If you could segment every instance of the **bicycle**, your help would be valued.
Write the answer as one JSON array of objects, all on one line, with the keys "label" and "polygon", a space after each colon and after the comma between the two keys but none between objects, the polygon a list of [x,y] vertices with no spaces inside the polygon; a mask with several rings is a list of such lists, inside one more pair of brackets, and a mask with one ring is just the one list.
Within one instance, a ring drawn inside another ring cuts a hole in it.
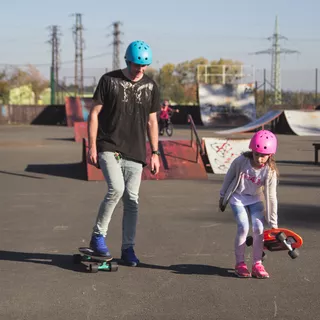
[{"label": "bicycle", "polygon": [[169,112],[169,118],[165,120],[166,119],[160,119],[159,124],[159,135],[162,136],[164,135],[164,130],[168,136],[171,137],[173,134],[173,125],[171,121],[171,119],[173,112]]}]

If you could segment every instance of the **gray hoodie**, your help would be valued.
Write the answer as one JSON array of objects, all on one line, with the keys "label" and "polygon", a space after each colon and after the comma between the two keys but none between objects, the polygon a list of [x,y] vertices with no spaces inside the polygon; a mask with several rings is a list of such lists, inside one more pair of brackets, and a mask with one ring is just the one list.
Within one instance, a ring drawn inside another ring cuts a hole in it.
[{"label": "gray hoodie", "polygon": [[[265,216],[267,222],[270,228],[278,228],[278,214],[277,189],[277,177],[276,172],[272,170],[268,167],[267,179],[266,179],[263,191],[265,198],[266,209]],[[246,161],[245,155],[241,155],[234,160],[231,165],[224,179],[222,187],[220,191],[220,195],[223,199],[222,202],[222,206],[226,207],[232,195],[237,189],[239,185]]]}]

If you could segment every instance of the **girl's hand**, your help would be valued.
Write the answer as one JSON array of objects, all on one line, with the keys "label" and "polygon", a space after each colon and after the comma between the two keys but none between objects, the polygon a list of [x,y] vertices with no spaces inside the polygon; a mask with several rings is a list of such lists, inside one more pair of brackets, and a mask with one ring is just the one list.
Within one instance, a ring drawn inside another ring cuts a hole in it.
[{"label": "girl's hand", "polygon": [[221,212],[224,212],[226,207],[223,205],[223,199],[225,198],[221,197],[220,196],[219,203],[219,210],[220,208]]}]

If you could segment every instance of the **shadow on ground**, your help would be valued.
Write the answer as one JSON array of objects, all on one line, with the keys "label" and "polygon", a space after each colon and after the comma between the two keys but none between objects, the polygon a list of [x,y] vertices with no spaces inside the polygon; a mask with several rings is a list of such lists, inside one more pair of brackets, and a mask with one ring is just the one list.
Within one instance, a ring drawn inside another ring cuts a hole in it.
[{"label": "shadow on ground", "polygon": [[0,174],[2,174],[16,176],[28,178],[37,179],[42,179],[44,178],[40,177],[24,174],[12,172],[0,170]]},{"label": "shadow on ground", "polygon": [[75,139],[73,138],[46,138],[46,140],[53,141],[66,141],[75,142]]},{"label": "shadow on ground", "polygon": [[320,166],[314,163],[314,161],[301,161],[285,160],[276,160],[277,164],[293,166],[299,165],[303,165],[316,166],[314,167]]},{"label": "shadow on ground", "polygon": [[[73,255],[56,254],[48,253],[39,253],[17,252],[0,250],[0,261],[12,261],[19,262],[40,264],[54,266],[64,269],[76,272],[88,272],[87,267],[84,263],[74,264],[73,259]],[[233,269],[222,268],[214,266],[191,264],[182,264],[166,266],[150,264],[140,263],[138,267],[139,268],[153,269],[170,271],[176,274],[193,275],[215,275],[223,277],[235,277]],[[120,265],[124,266],[119,259],[113,259]]]},{"label": "shadow on ground", "polygon": [[279,203],[279,207],[278,211],[279,217],[279,224],[280,226],[284,225],[289,227],[298,227],[312,229],[319,230],[320,224],[320,206],[312,205],[301,205],[293,204]]},{"label": "shadow on ground", "polygon": [[186,275],[215,275],[223,277],[235,277],[234,270],[235,269],[223,268],[214,266],[197,264],[182,264],[166,266],[157,265],[141,263],[137,266],[140,268],[154,269],[163,270],[169,270],[173,272],[171,273]]},{"label": "shadow on ground", "polygon": [[281,174],[281,171],[280,173],[280,177],[279,181],[280,185],[290,186],[307,187],[320,187],[320,174],[317,175],[316,170],[313,171],[314,175],[308,174]]},{"label": "shadow on ground", "polygon": [[81,161],[81,163],[58,164],[31,164],[26,167],[25,171],[34,173],[43,174],[60,177],[69,178],[80,180],[86,180],[86,171],[84,167],[84,165]]}]

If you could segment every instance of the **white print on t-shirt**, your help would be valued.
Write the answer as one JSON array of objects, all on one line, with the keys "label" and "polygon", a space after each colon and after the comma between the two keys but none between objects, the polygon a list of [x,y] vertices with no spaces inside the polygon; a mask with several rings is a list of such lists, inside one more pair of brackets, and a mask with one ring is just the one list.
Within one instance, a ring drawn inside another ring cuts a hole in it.
[{"label": "white print on t-shirt", "polygon": [[136,103],[141,104],[142,102],[142,95],[144,92],[145,98],[144,96],[144,101],[149,101],[150,95],[153,88],[153,85],[150,83],[146,84],[145,84],[137,88],[135,97],[136,99]]},{"label": "white print on t-shirt", "polygon": [[126,103],[128,102],[128,96],[130,92],[130,87],[131,89],[132,85],[130,82],[124,81],[120,81],[119,85],[120,84],[123,88],[124,89],[123,91],[124,93],[123,98],[123,102]]},{"label": "white print on t-shirt", "polygon": [[138,84],[133,84],[129,82],[125,81],[120,81],[120,84],[123,88],[124,95],[123,96],[123,102],[128,104],[129,100],[129,95],[133,93],[135,99],[135,103],[140,104],[142,104],[142,95],[144,94],[145,101],[148,101],[150,98],[151,92],[153,88],[153,86],[151,83],[145,84],[136,88],[134,87]]}]

